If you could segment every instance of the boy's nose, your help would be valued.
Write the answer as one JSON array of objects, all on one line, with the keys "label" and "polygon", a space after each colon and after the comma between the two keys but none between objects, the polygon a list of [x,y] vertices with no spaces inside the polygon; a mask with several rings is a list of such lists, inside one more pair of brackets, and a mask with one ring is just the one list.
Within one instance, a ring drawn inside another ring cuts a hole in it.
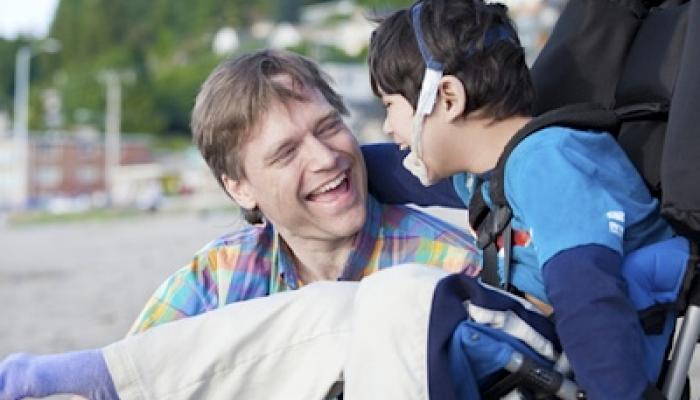
[{"label": "boy's nose", "polygon": [[382,125],[382,130],[384,134],[390,137],[392,137],[392,134],[388,118],[385,118]]}]

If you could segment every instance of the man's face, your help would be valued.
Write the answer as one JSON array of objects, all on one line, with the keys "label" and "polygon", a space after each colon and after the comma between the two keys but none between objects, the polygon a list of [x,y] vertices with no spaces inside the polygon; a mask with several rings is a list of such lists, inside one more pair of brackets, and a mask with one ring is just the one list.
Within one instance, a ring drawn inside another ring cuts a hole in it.
[{"label": "man's face", "polygon": [[318,91],[304,93],[310,98],[305,102],[292,100],[285,104],[278,102],[272,104],[262,122],[242,149],[244,177],[239,181],[239,187],[252,199],[269,221],[273,223],[284,238],[290,235],[305,239],[334,241],[346,239],[357,233],[364,223],[366,214],[366,173],[363,159],[356,140],[342,120],[340,115],[323,97]]}]

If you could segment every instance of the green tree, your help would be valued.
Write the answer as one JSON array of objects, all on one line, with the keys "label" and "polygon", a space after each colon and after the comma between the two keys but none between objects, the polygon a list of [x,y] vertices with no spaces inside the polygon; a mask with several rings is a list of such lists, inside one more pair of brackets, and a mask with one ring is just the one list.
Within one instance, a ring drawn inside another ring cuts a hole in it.
[{"label": "green tree", "polygon": [[14,85],[15,65],[15,60],[16,52],[19,46],[17,41],[0,40],[0,63],[0,111],[4,110],[9,111],[12,109]]},{"label": "green tree", "polygon": [[[38,56],[32,59],[32,113],[30,123],[33,129],[42,128],[40,92],[50,86],[59,89],[63,102],[63,114],[66,127],[82,124],[90,124],[102,129],[105,101],[105,89],[98,77],[107,70],[130,71],[135,79],[123,86],[122,128],[126,131],[185,134],[189,131],[189,117],[194,98],[200,84],[221,58],[212,53],[212,40],[222,27],[235,27],[242,42],[239,51],[248,51],[263,45],[263,41],[252,39],[247,27],[258,20],[297,21],[303,6],[325,2],[329,0],[237,0],[233,2],[224,0],[64,0],[59,3],[49,34],[61,42],[62,48],[59,54]],[[0,110],[11,110],[14,85],[14,57],[18,46],[26,41],[0,41]],[[362,62],[365,55],[350,57],[333,46],[304,43],[296,50],[309,51],[320,58],[349,62]],[[381,12],[410,4],[408,0],[356,0],[371,11]]]}]

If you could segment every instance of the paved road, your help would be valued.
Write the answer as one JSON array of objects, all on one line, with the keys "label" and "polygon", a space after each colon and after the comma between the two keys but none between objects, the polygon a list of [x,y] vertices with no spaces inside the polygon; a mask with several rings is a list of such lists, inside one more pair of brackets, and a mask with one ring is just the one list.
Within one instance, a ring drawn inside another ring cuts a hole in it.
[{"label": "paved road", "polygon": [[[218,213],[204,217],[195,214],[179,215],[149,215],[139,218],[129,218],[119,221],[72,223],[14,228],[0,227],[0,359],[11,352],[22,351],[43,353],[58,352],[102,346],[122,337],[150,294],[166,276],[189,261],[190,257],[208,241],[222,233],[233,230],[241,225],[236,213]],[[697,399],[700,388],[700,352],[698,352],[691,374],[695,388],[693,398]],[[434,213],[459,225],[464,223],[464,214],[437,209]]]}]

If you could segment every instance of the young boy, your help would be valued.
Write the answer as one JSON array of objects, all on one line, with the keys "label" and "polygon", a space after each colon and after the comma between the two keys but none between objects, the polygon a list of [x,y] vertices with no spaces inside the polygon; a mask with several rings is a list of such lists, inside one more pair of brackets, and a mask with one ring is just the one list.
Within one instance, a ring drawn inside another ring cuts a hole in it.
[{"label": "young boy", "polygon": [[[629,299],[620,270],[626,253],[672,236],[672,232],[659,215],[657,202],[649,193],[638,173],[611,135],[599,132],[591,133],[557,126],[545,128],[523,140],[510,154],[505,167],[505,194],[513,213],[512,285],[544,310],[552,312],[558,334],[580,384],[590,399],[641,399],[658,392],[654,387],[656,377],[644,370],[643,332],[636,312]],[[507,143],[530,119],[534,92],[520,43],[504,6],[475,0],[424,0],[383,20],[373,34],[368,55],[372,88],[387,109],[383,129],[400,147],[411,151],[402,163],[426,186],[450,176],[460,199],[468,205],[477,179],[485,180],[481,190],[489,206],[489,172],[495,167]],[[373,169],[380,161],[397,157],[384,153],[388,147],[379,147],[374,151],[366,151],[371,187],[382,187],[384,192],[402,193],[420,192],[408,179],[389,179],[392,169],[383,164],[381,172]]]}]

